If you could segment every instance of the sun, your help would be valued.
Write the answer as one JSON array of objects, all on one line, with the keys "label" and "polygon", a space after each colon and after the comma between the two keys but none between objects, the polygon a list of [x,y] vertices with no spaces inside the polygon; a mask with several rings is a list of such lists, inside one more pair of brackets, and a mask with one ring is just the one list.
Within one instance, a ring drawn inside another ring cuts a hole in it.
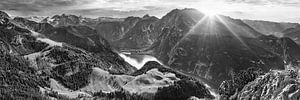
[{"label": "sun", "polygon": [[209,17],[213,17],[214,16],[223,14],[223,12],[225,12],[228,8],[228,7],[224,2],[218,1],[218,2],[214,0],[210,0],[207,2],[200,2],[196,4],[197,6],[192,7],[203,13],[207,16]]},{"label": "sun", "polygon": [[216,10],[200,10],[206,15],[204,16],[212,17],[216,16],[220,14],[220,12]]}]

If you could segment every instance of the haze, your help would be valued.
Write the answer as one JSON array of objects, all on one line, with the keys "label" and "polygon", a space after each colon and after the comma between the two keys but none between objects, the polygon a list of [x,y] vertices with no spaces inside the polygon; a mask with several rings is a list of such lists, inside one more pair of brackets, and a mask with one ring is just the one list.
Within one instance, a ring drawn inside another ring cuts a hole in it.
[{"label": "haze", "polygon": [[142,16],[148,14],[160,17],[172,9],[177,8],[196,8],[203,12],[212,12],[216,13],[230,16],[234,18],[245,19],[263,20],[281,22],[300,22],[300,0],[0,0],[0,10],[5,11],[14,16],[52,16],[56,14],[63,14],[61,13],[80,15],[87,17],[93,17],[93,18],[102,16],[111,17]]}]

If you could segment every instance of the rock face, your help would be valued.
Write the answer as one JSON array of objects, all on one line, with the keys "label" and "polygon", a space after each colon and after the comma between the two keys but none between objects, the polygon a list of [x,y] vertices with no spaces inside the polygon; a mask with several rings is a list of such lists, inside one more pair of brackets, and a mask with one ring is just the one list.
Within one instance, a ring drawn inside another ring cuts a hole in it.
[{"label": "rock face", "polygon": [[223,16],[208,17],[194,9],[186,9],[180,10],[176,9],[169,13],[160,20],[161,24],[157,25],[161,27],[161,31],[155,31],[157,32],[161,32],[157,41],[148,49],[153,51],[156,57],[164,63],[175,69],[201,77],[213,82],[217,87],[223,80],[230,79],[232,74],[242,70],[248,69],[250,67],[259,68],[266,72],[270,69],[283,69],[284,62],[291,62],[299,60],[299,55],[300,49],[294,42],[287,38],[277,38],[273,36],[267,36],[258,32],[246,24],[241,20],[231,18]]},{"label": "rock face", "polygon": [[147,16],[149,17],[144,17],[139,21],[136,23],[134,27],[133,27],[129,30],[125,34],[122,38],[115,43],[113,44],[117,46],[120,48],[127,48],[136,49],[149,47],[154,41],[158,35],[153,33],[155,26],[154,22],[155,22],[159,19],[155,17],[153,17]]},{"label": "rock face", "polygon": [[278,71],[274,70],[258,78],[252,82],[246,85],[242,90],[242,91],[237,94],[236,97],[239,100],[246,100],[250,99],[257,100],[299,100],[300,98],[300,90],[299,75],[299,71],[297,70],[292,70]]},{"label": "rock face", "polygon": [[284,37],[288,37],[295,41],[297,44],[300,44],[300,33],[299,35],[300,31],[300,25],[299,25],[296,27],[287,29],[283,31],[284,34],[285,32]]},{"label": "rock face", "polygon": [[150,49],[154,50],[155,55],[161,60],[164,62],[167,62],[168,58],[167,59],[166,53],[167,55],[170,51],[183,36],[188,33],[191,28],[205,15],[201,13],[194,9],[184,9],[182,10],[176,9],[170,12],[160,20],[156,26],[155,31],[153,32],[158,32],[155,34],[159,34],[158,38],[153,44],[150,48]]},{"label": "rock face", "polygon": [[149,45],[151,45],[157,36],[158,35],[153,33],[154,29],[154,24],[158,19],[158,18],[151,16],[147,15],[149,16],[144,16],[143,18],[135,17],[129,17],[124,20],[125,21],[119,22],[109,22],[99,23],[96,27],[97,32],[105,38],[109,40],[109,41],[114,47],[119,48],[139,49],[142,48],[149,47]]},{"label": "rock face", "polygon": [[296,27],[296,26],[300,24],[296,23],[283,23],[271,22],[267,21],[251,20],[243,20],[243,22],[247,24],[259,32],[264,34],[267,35],[273,35],[279,37],[285,36],[284,35],[283,31],[287,29]]}]

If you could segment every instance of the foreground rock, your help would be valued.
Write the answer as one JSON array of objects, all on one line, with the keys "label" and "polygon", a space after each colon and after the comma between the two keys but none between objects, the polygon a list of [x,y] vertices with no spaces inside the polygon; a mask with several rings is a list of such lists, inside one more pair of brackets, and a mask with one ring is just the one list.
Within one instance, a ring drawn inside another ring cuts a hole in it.
[{"label": "foreground rock", "polygon": [[300,85],[299,74],[299,70],[292,69],[292,70],[279,71],[275,70],[268,73],[256,79],[252,82],[246,85],[242,90],[242,91],[237,94],[235,98],[239,100],[250,100],[248,99],[255,100],[299,100],[300,98]]}]

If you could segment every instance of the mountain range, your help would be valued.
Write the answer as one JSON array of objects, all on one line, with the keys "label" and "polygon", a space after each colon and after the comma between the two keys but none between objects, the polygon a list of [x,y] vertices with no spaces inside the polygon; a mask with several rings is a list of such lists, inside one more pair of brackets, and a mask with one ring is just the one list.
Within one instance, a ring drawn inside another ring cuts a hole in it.
[{"label": "mountain range", "polygon": [[278,37],[282,37],[284,36],[284,32],[282,32],[290,28],[293,28],[299,25],[298,23],[294,23],[276,22],[265,21],[257,20],[243,20],[243,22],[247,24],[259,32],[266,35],[273,35]]},{"label": "mountain range", "polygon": [[[65,26],[55,27],[46,23],[39,23],[21,18],[16,18],[12,19],[5,13],[1,11],[0,23],[0,32],[1,46],[0,50],[1,70],[1,93],[0,99],[34,99],[38,100],[57,99],[77,99],[81,98],[90,99],[128,99],[133,100],[154,99],[159,100],[179,98],[180,99],[187,99],[193,96],[199,98],[206,98],[211,99],[216,98],[211,94],[211,90],[202,82],[197,79],[161,65],[156,62],[148,62],[140,71],[126,62],[115,52],[102,36],[96,34],[92,28],[83,26]],[[185,93],[185,95],[174,96],[168,91],[171,89],[180,94]],[[194,88],[197,90],[189,91]]]},{"label": "mountain range", "polygon": [[[227,16],[220,15],[208,16],[198,10],[190,8],[174,9],[161,18],[146,14],[142,17],[113,18],[105,17],[93,18],[64,14],[51,17],[16,17],[12,18],[4,12],[0,12],[0,43],[1,77],[2,81],[0,86],[2,99],[73,99],[136,100],[186,100],[203,99],[207,100],[216,99],[227,100],[264,99],[295,100],[299,99],[298,69],[300,64],[300,47],[299,43],[300,25],[296,23],[284,23],[264,21],[235,19]],[[146,54],[156,57],[160,62],[152,61],[148,62],[140,69],[136,68],[119,55],[123,51],[127,51],[131,54],[142,55]]]}]

